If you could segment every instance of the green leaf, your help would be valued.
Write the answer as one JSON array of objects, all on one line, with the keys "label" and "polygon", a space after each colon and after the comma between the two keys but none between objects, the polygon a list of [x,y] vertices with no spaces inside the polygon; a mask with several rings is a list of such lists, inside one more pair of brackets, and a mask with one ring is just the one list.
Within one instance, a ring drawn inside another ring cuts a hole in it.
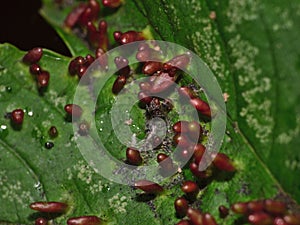
[{"label": "green leaf", "polygon": [[[63,27],[64,21],[69,12],[76,6],[76,2],[74,5],[68,5],[60,10],[59,5],[53,4],[53,0],[44,0],[43,3],[44,5],[40,12],[43,17],[49,22],[65,42],[73,56],[81,55],[85,55],[91,52],[87,42],[82,40],[70,30]],[[133,1],[127,1],[123,6],[116,10],[108,10],[101,6],[101,11],[100,13],[102,17],[104,16],[108,24],[108,32],[111,43],[113,42],[113,32],[117,30],[125,31],[132,30],[141,30],[146,28],[147,22],[146,18],[142,14],[138,12]]]},{"label": "green leaf", "polygon": [[[212,213],[220,224],[232,224],[236,217],[231,215],[224,220],[218,219],[218,206],[222,204],[228,206],[237,201],[276,197],[300,202],[300,181],[297,176],[300,172],[299,134],[299,90],[300,52],[298,45],[300,34],[300,4],[295,0],[290,1],[288,5],[281,1],[264,2],[244,0],[207,1],[203,0],[189,1],[173,1],[160,0],[128,1],[115,12],[101,12],[108,21],[110,41],[114,30],[144,29],[150,24],[152,35],[156,38],[181,44],[197,53],[209,66],[216,76],[224,93],[228,93],[227,109],[228,119],[227,130],[221,151],[229,155],[234,161],[238,171],[230,176],[221,173],[204,188],[194,206],[199,206],[203,211]],[[174,199],[182,195],[180,185],[173,180],[168,180],[165,185],[171,186],[167,192],[148,202],[142,201],[136,190],[110,182],[93,171],[84,160],[77,147],[71,123],[66,121],[63,109],[64,105],[72,102],[78,79],[68,76],[67,70],[70,59],[46,50],[40,64],[42,68],[49,71],[51,75],[50,85],[43,96],[39,95],[34,79],[30,74],[27,66],[20,62],[24,53],[6,44],[0,46],[0,110],[3,115],[17,108],[27,109],[22,129],[16,130],[10,122],[2,116],[0,120],[0,202],[7,203],[0,210],[0,223],[31,224],[36,215],[27,206],[34,201],[66,201],[71,207],[69,211],[55,220],[59,224],[65,224],[66,219],[70,217],[91,214],[97,215],[111,224],[173,224],[178,221],[173,208]],[[49,0],[44,0],[44,6],[41,13],[63,38],[73,55],[85,55],[91,51],[85,42],[62,27],[63,21],[72,6],[65,7],[61,10]],[[100,107],[96,115],[98,128],[102,126],[107,132],[99,133],[109,147],[112,143],[111,154],[121,159],[125,158],[125,147],[108,131],[112,131],[109,112],[114,99],[110,91],[114,79],[111,79],[101,94]],[[144,127],[143,111],[136,108],[130,113],[137,121],[135,125],[142,131]],[[60,135],[52,140],[47,133],[52,124],[56,126]],[[49,150],[44,147],[46,141],[53,141],[55,146]],[[191,179],[190,175],[185,169],[184,179]],[[216,15],[216,19],[210,19],[212,10]],[[289,202],[291,209],[296,210],[296,206]],[[170,118],[175,123],[177,118]],[[179,174],[176,179],[183,179]]]},{"label": "green leaf", "polygon": [[[292,1],[287,5],[279,1],[265,2],[243,0],[215,1],[193,1],[189,3],[161,1],[143,1],[142,6],[147,17],[162,39],[176,42],[192,49],[206,61],[217,77],[224,92],[230,95],[227,105],[229,123],[228,130],[232,125],[248,147],[242,145],[237,147],[234,151],[253,151],[261,160],[262,165],[268,170],[287,192],[289,192],[300,203],[300,194],[299,190],[300,180],[294,178],[299,172],[299,152],[295,150],[299,143],[299,108],[298,104],[300,95],[298,86],[299,80],[299,50],[298,46],[299,36],[299,12],[300,6],[298,1]],[[211,12],[215,12],[216,20],[210,19]],[[232,142],[236,142],[232,136]]]}]

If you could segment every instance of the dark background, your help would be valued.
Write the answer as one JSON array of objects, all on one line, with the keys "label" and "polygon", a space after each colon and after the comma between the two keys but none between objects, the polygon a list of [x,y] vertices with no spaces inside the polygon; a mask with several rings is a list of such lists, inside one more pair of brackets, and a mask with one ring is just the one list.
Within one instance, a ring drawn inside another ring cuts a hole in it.
[{"label": "dark background", "polygon": [[70,53],[64,43],[56,33],[39,14],[39,9],[41,8],[42,4],[40,0],[2,0],[0,7],[0,43],[4,43],[7,42],[12,44],[22,50],[27,50],[31,49],[35,47],[40,47],[47,48],[64,55],[70,56]]}]

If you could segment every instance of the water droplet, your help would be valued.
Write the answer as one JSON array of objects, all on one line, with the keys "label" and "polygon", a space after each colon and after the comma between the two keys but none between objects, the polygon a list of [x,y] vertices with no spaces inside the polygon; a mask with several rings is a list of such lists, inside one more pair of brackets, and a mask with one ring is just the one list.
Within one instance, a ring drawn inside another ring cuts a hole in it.
[{"label": "water droplet", "polygon": [[102,190],[103,193],[108,193],[106,192],[110,191],[110,187],[105,185]]},{"label": "water droplet", "polygon": [[26,112],[28,116],[31,117],[35,114],[34,113],[31,107],[27,107],[23,110],[25,114]]},{"label": "water droplet", "polygon": [[10,93],[12,91],[12,87],[8,86],[6,86],[6,91]]},{"label": "water droplet", "polygon": [[104,130],[101,128],[98,130],[101,132]]},{"label": "water droplet", "polygon": [[54,147],[54,143],[52,142],[46,142],[44,145],[46,149],[52,149]]},{"label": "water droplet", "polygon": [[105,122],[101,120],[100,123],[103,124]]},{"label": "water droplet", "polygon": [[29,111],[27,112],[28,116],[32,117],[34,115],[33,111]]},{"label": "water droplet", "polygon": [[0,128],[0,137],[1,139],[6,137],[8,134],[8,130],[6,125],[1,125]]}]

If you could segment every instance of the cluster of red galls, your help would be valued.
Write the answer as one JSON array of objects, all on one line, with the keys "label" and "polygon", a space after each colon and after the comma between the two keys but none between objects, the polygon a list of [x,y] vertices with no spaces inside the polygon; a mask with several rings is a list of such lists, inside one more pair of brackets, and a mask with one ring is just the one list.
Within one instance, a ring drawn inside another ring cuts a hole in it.
[{"label": "cluster of red galls", "polygon": [[35,78],[37,82],[38,89],[41,91],[48,86],[50,75],[48,71],[42,70],[42,69],[38,64],[43,55],[43,49],[39,47],[37,47],[28,51],[23,58],[23,62],[30,65],[30,72]]},{"label": "cluster of red galls", "polygon": [[[39,212],[43,215],[44,213],[45,217],[40,217],[35,220],[35,225],[48,225],[48,219],[46,218],[50,218],[55,215],[57,215],[56,216],[64,213],[68,210],[68,206],[66,203],[58,202],[35,202],[30,204],[30,208]],[[79,217],[68,218],[67,223],[69,225],[99,225],[103,222],[99,217],[95,216],[83,216]]]},{"label": "cluster of red galls", "polygon": [[[296,215],[289,212],[285,203],[277,200],[268,199],[264,200],[257,200],[246,202],[241,202],[231,205],[231,211],[237,214],[240,214],[247,218],[247,220],[250,224],[257,225],[300,225],[300,215]],[[223,208],[219,208],[220,213],[225,216],[224,211],[224,206],[221,207]]]},{"label": "cluster of red galls", "polygon": [[[107,32],[107,22],[101,19],[96,28],[95,23],[99,16],[100,10],[100,3],[96,0],[90,0],[86,3],[81,3],[71,11],[67,17],[64,22],[64,26],[70,29],[75,29],[73,28],[79,27],[86,38],[90,46],[96,49],[95,58],[89,54],[84,57],[79,56],[72,60],[69,66],[69,71],[71,75],[76,75],[80,78],[83,76],[89,66],[95,59],[99,59],[101,67],[105,69],[107,66],[107,60],[105,56],[103,56],[109,47],[109,40]],[[123,33],[120,31],[114,31],[114,37],[115,41],[120,44],[125,44],[136,41],[145,40],[141,32],[133,31],[128,31]],[[119,0],[102,0],[103,6],[111,8],[115,8],[119,7],[123,3]]]},{"label": "cluster of red galls", "polygon": [[[81,3],[71,11],[64,23],[65,27],[72,29],[78,27],[84,32],[89,43],[92,47],[96,48],[95,57],[89,54],[84,57],[78,56],[69,63],[69,75],[76,75],[81,79],[88,67],[97,59],[104,70],[108,67],[105,53],[109,47],[106,21],[102,20],[95,27],[95,21],[99,18],[100,6],[97,0],[90,0],[86,3]],[[141,44],[136,55],[137,60],[144,63],[142,70],[143,74],[150,77],[147,81],[140,83],[140,90],[138,97],[141,107],[146,109],[153,103],[159,105],[161,100],[154,96],[159,93],[168,91],[176,82],[182,69],[186,67],[190,60],[189,54],[178,55],[164,63],[158,61],[160,52],[145,44]],[[210,154],[212,165],[205,171],[198,171],[199,164],[205,154],[206,148],[200,142],[203,130],[198,122],[179,121],[172,126],[175,134],[173,139],[174,145],[180,148],[179,159],[185,159],[191,155],[193,157],[189,160],[189,168],[197,179],[204,179],[211,176],[213,168],[229,172],[234,172],[235,168],[228,156],[222,153]],[[272,200],[254,201],[244,203],[236,203],[231,206],[231,211],[248,217],[248,222],[254,225],[300,225],[300,217],[288,213],[284,203]],[[200,189],[196,181],[184,181],[181,185],[183,196],[176,199],[174,205],[177,217],[182,219],[176,225],[213,225],[217,224],[212,215],[191,207],[192,203],[197,199]],[[23,61],[30,65],[30,73],[36,76],[38,88],[41,89],[48,86],[50,76],[47,71],[43,71],[37,63],[42,56],[42,48],[34,48],[24,56]],[[179,95],[187,100],[200,114],[209,119],[212,117],[211,110],[208,103],[199,98],[191,88],[184,86],[178,89]],[[131,74],[128,59],[120,56],[115,58],[115,64],[118,70],[116,79],[111,90],[114,94],[118,94],[124,87]],[[34,210],[48,214],[61,214],[66,212],[68,208],[67,204],[60,202],[34,202],[29,206]],[[145,40],[142,32],[132,31],[122,32],[114,31],[114,40],[121,45],[136,41]],[[157,156],[157,161],[160,165],[161,173],[166,176],[175,172],[178,168],[167,154],[160,152]],[[148,180],[138,180],[133,186],[147,193],[158,195],[164,193],[164,188],[160,185]],[[99,225],[103,222],[98,216],[82,216],[68,219],[67,225]],[[142,165],[143,159],[137,149],[130,147],[126,149],[126,163],[137,166]],[[79,119],[84,111],[80,106],[73,104],[67,104],[64,108],[67,114]],[[23,109],[16,109],[11,114],[12,121],[18,124],[22,123],[24,115]],[[102,0],[104,7],[117,8],[122,4],[120,0]],[[219,206],[220,218],[225,218],[230,212],[225,206]],[[48,221],[45,216],[35,220],[35,225],[47,225]],[[78,131],[85,135],[88,130],[88,124],[80,123]]]}]

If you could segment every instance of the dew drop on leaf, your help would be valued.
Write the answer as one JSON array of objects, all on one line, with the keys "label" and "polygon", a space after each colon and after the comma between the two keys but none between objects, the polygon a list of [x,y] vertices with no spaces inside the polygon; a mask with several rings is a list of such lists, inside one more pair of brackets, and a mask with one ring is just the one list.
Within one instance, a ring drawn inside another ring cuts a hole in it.
[{"label": "dew drop on leaf", "polygon": [[10,93],[12,91],[12,87],[8,86],[6,86],[6,92]]},{"label": "dew drop on leaf", "polygon": [[8,130],[6,125],[1,125],[0,128],[0,137],[1,139],[5,138],[8,134]]}]

